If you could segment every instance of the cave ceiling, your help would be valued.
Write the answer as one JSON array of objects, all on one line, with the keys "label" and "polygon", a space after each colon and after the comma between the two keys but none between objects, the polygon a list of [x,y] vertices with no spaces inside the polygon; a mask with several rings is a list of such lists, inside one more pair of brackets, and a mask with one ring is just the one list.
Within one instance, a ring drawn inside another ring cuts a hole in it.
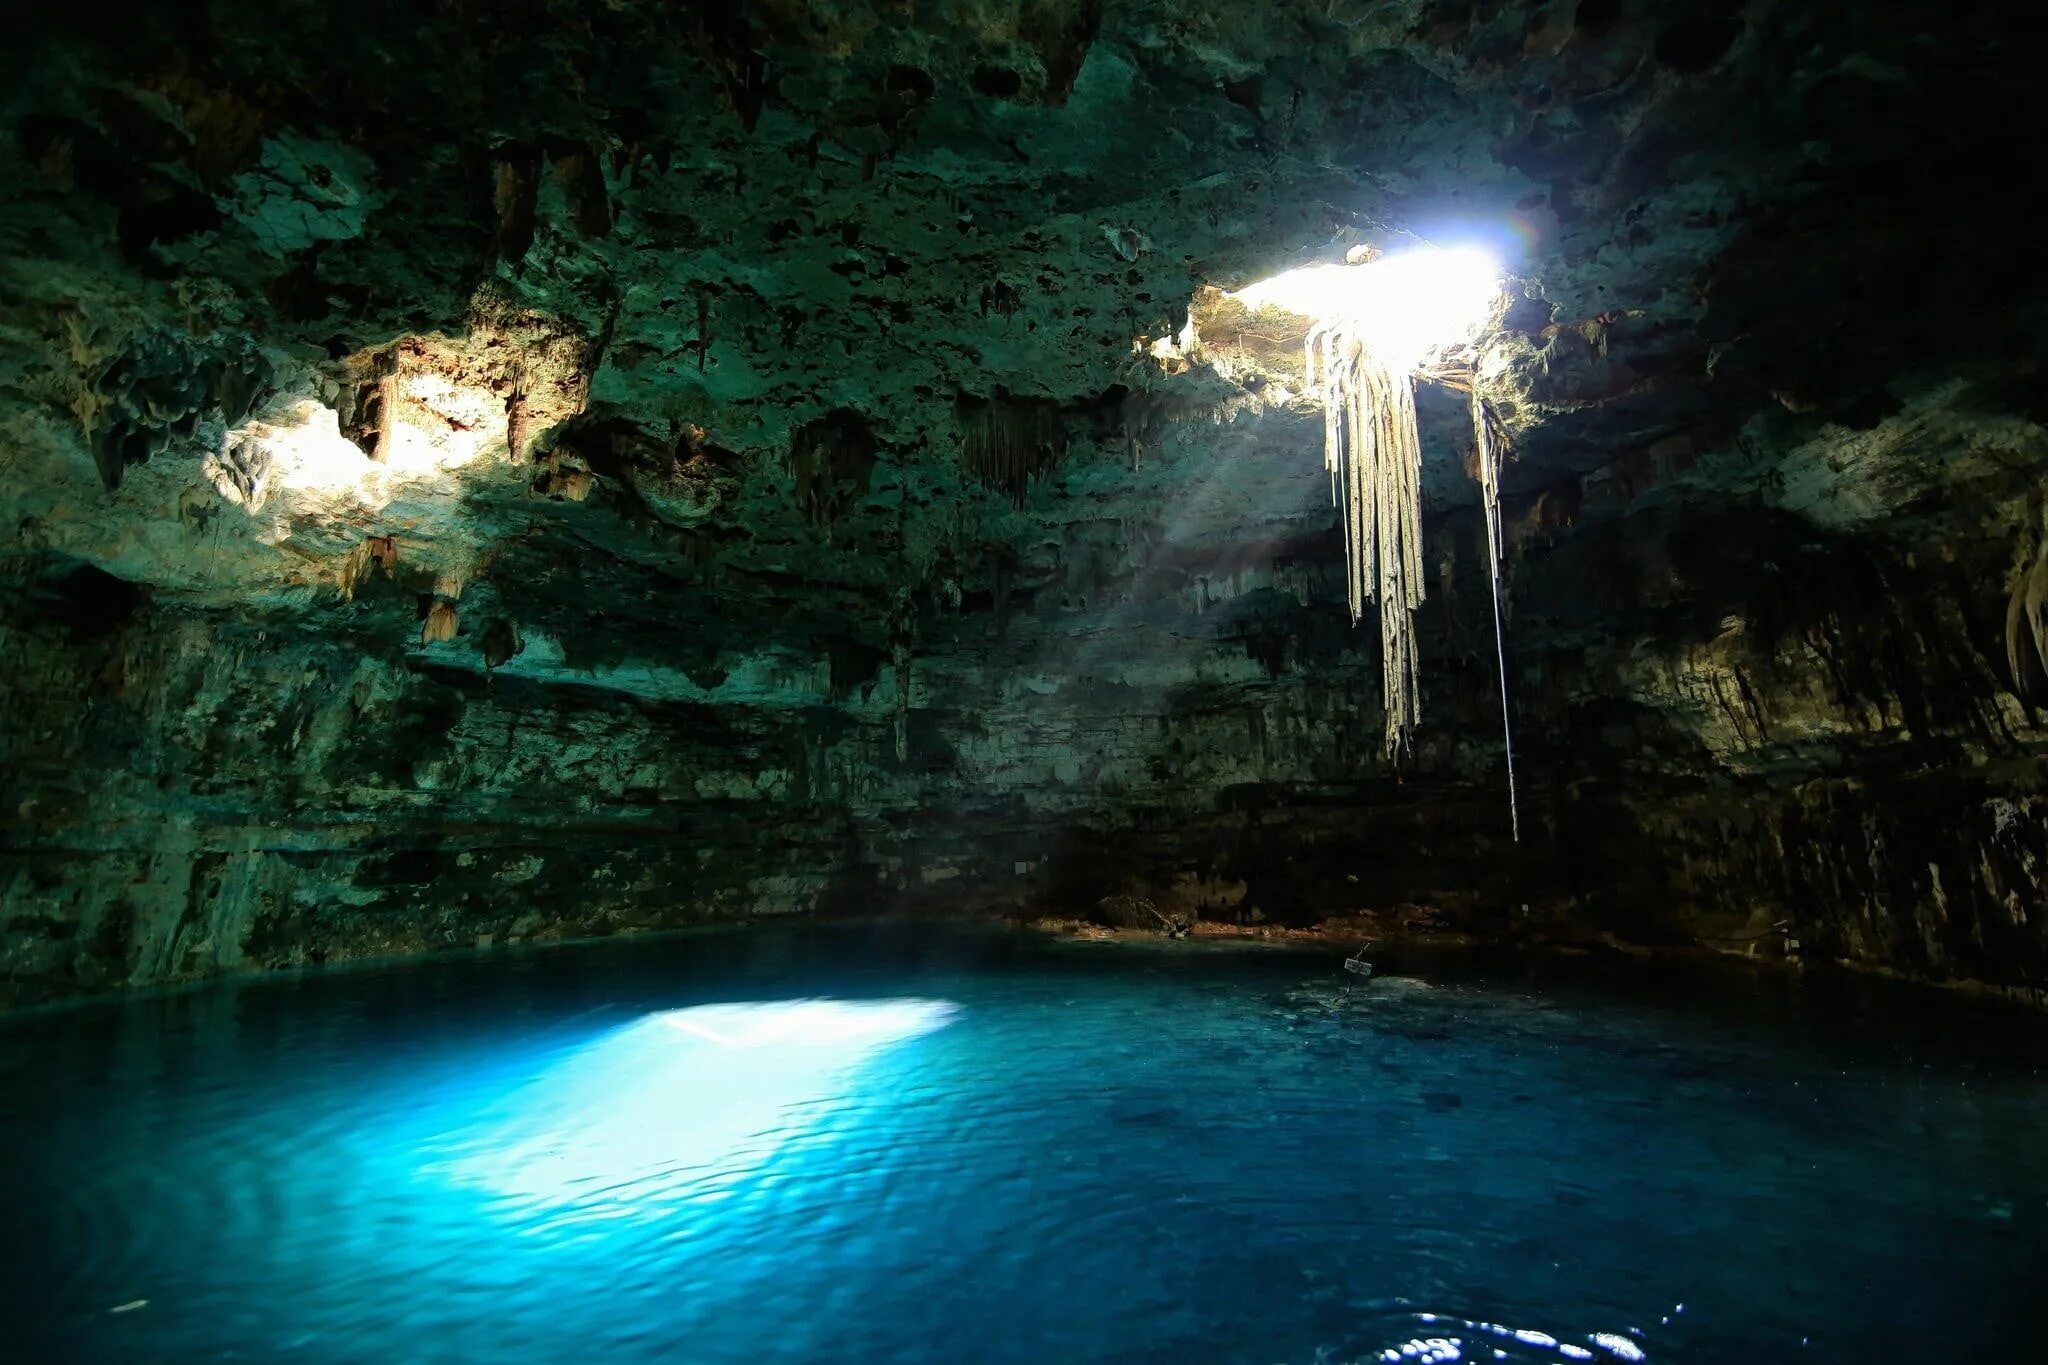
[{"label": "cave ceiling", "polygon": [[[1235,315],[1215,293],[1361,245],[1482,239],[1510,272],[1510,300],[1480,341],[1479,370],[1513,440],[1509,500],[1553,527],[1711,501],[1838,532],[1953,517],[1957,490],[2000,475],[2039,409],[2029,385],[2044,287],[2025,158],[2034,82],[1987,10],[1908,5],[1053,0],[253,4],[41,12],[16,37],[0,230],[0,438],[17,579],[92,570],[171,607],[319,630],[446,669],[741,702],[804,694],[792,672],[842,690],[952,629],[942,618],[1030,611],[1172,627],[1130,589],[1136,575],[1218,578],[1336,556],[1336,535],[1292,340]],[[1471,507],[1456,402],[1424,397],[1432,516]]]}]

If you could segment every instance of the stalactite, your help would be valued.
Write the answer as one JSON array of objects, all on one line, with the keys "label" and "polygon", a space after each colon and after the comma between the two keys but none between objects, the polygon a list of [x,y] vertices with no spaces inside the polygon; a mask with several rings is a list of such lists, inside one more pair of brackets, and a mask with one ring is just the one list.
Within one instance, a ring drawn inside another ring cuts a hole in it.
[{"label": "stalactite", "polygon": [[523,367],[515,367],[504,401],[508,454],[513,463],[526,463],[531,453],[529,449],[528,396],[526,390],[526,379]]},{"label": "stalactite", "polygon": [[788,460],[797,504],[809,523],[829,539],[836,522],[856,508],[869,491],[872,472],[878,460],[879,443],[865,417],[851,409],[838,409],[794,431]]},{"label": "stalactite", "polygon": [[911,654],[907,642],[897,642],[892,647],[892,659],[896,692],[896,703],[894,721],[894,743],[895,757],[900,764],[907,761],[909,752],[908,721],[911,698]]},{"label": "stalactite", "polygon": [[425,645],[454,639],[458,632],[458,619],[455,606],[447,600],[436,600],[431,605],[423,621],[420,642]]},{"label": "stalactite", "polygon": [[374,536],[357,543],[342,559],[338,570],[337,585],[343,598],[352,600],[362,584],[376,570],[381,569],[386,578],[396,577],[397,552],[394,538],[387,536]]},{"label": "stalactite", "polygon": [[522,650],[523,644],[515,624],[506,618],[496,618],[486,625],[479,642],[479,649],[489,673],[502,666]]},{"label": "stalactite", "polygon": [[1047,400],[1000,396],[991,400],[962,398],[956,409],[962,432],[961,460],[964,467],[984,484],[1006,494],[1017,508],[1022,509],[1032,483],[1050,473],[1064,459],[1069,439],[1063,414],[1057,405]]}]

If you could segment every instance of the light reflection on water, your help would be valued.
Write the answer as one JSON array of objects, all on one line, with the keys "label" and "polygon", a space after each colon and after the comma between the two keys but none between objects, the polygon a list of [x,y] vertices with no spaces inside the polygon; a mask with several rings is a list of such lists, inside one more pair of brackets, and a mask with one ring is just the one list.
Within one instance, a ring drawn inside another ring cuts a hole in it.
[{"label": "light reflection on water", "polygon": [[199,991],[131,1006],[35,1015],[0,1026],[0,1309],[35,1359],[1290,1361],[1937,1359],[2030,1348],[2029,1313],[2048,1261],[2048,1101],[2031,1065],[1978,1054],[2042,1056],[2033,1019],[1967,1016],[1933,1044],[1878,1017],[1831,1029],[1797,1004],[1703,996],[1683,1003],[1436,966],[1348,991],[1333,959],[1053,954],[925,930],[910,938],[694,940]]}]

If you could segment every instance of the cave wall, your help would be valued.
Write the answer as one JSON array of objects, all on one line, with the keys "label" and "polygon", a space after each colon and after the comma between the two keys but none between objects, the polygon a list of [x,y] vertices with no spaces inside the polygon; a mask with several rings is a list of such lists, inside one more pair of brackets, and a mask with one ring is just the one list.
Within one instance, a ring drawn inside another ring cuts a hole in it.
[{"label": "cave wall", "polygon": [[[927,605],[901,658],[910,683],[899,707],[898,660],[827,632],[716,680],[594,666],[576,680],[478,665],[476,632],[426,647],[375,630],[377,595],[411,596],[374,576],[356,591],[370,626],[339,637],[315,623],[180,609],[88,565],[38,558],[7,599],[8,843],[0,892],[10,976],[19,995],[268,966],[802,913],[985,914],[1145,921],[1122,897],[1219,922],[1288,928],[1365,915],[1368,928],[1451,930],[1491,940],[1711,947],[2030,988],[2043,971],[2044,733],[2006,674],[2003,596],[2028,509],[1986,499],[1982,534],[1927,540],[1825,530],[1801,512],[1667,481],[1654,496],[1596,493],[1562,526],[1542,498],[1511,503],[1507,625],[1523,841],[1510,842],[1480,525],[1472,508],[1445,509],[1428,527],[1435,596],[1423,611],[1424,727],[1415,756],[1398,772],[1382,755],[1376,634],[1344,619],[1340,560],[1315,448],[1287,413],[1176,428],[1153,456],[1163,470],[1239,449],[1230,488],[1169,501],[1165,522],[1067,525],[1044,573],[1006,571],[1003,597]],[[1057,480],[1036,494],[1043,513],[1091,506]],[[1264,505],[1264,535],[1247,539],[1238,515]],[[1124,468],[1114,451],[1064,477]]]},{"label": "cave wall", "polygon": [[[0,991],[13,1000],[257,967],[801,913],[994,914],[1148,922],[1145,907],[1230,924],[1721,949],[2037,991],[2043,976],[2044,434],[2038,384],[2045,267],[2025,235],[2032,77],[1992,17],[1920,6],[1216,3],[1038,0],[1020,6],[821,3],[286,7],[213,0],[179,16],[40,13],[20,34],[31,61],[0,97],[0,721]],[[1490,603],[1463,397],[1424,389],[1428,567],[1421,739],[1398,769],[1382,755],[1377,635],[1345,619],[1340,550],[1294,334],[1231,310],[1213,286],[1480,223],[1513,275],[1473,362],[1510,445],[1505,620],[1523,839],[1510,839]]]}]

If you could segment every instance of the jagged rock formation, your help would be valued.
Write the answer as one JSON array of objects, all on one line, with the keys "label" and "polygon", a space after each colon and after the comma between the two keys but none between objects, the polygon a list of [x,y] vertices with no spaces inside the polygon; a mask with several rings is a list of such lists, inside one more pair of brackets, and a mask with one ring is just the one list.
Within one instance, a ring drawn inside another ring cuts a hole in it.
[{"label": "jagged rock formation", "polygon": [[[14,998],[271,964],[806,910],[1083,913],[1109,895],[1215,919],[1293,924],[1415,904],[1475,935],[1714,944],[2034,990],[2048,970],[2040,623],[2043,259],[2030,238],[2032,73],[1995,14],[1913,4],[1132,0],[562,0],[526,7],[212,4],[40,12],[18,31],[0,131],[0,573],[5,573],[0,986]],[[1488,227],[1517,282],[1478,367],[1514,451],[1500,478],[1524,843],[1508,842],[1484,534],[1465,397],[1422,389],[1430,597],[1418,618],[1426,722],[1400,774],[1382,757],[1378,639],[1345,619],[1342,552],[1293,335],[1260,330],[1206,289],[1460,225]]]}]

